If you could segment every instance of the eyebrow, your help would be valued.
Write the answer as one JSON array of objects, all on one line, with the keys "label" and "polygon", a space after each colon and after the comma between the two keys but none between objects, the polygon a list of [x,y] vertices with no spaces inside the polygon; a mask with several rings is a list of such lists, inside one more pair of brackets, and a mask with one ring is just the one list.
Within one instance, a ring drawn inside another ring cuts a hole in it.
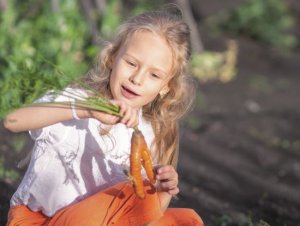
[{"label": "eyebrow", "polygon": [[[166,76],[168,75],[163,69],[155,67],[152,66],[151,68],[158,71],[162,73]],[[135,57],[134,56],[127,53],[124,53],[124,56],[130,57],[139,62],[141,61],[139,60]]]}]

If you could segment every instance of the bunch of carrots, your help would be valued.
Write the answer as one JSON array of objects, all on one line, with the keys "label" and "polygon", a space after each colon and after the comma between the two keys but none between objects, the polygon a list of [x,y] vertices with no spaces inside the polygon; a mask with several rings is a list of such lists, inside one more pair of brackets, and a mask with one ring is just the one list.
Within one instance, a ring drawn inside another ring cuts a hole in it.
[{"label": "bunch of carrots", "polygon": [[[130,168],[129,181],[132,183],[135,193],[139,199],[145,199],[145,195],[143,183],[143,178],[141,174],[142,166],[143,166],[146,172],[149,181],[154,185],[156,181],[151,156],[144,137],[141,131],[135,127],[131,140]],[[88,97],[83,97],[67,91],[65,89],[63,93],[55,91],[54,90],[55,94],[59,94],[76,100],[75,102],[71,102],[67,101],[63,102],[52,102],[32,104],[29,106],[35,105],[35,106],[52,105],[56,107],[68,107],[72,106],[79,109],[87,109],[100,111],[121,117],[123,116],[119,112],[119,108],[111,103],[109,99],[96,95],[96,91],[89,89],[95,95]]]}]

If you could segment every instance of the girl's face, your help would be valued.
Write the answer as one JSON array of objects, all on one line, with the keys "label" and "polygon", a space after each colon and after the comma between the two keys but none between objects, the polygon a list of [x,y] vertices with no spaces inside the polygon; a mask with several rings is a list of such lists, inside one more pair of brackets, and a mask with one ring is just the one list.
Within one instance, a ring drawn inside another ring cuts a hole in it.
[{"label": "girl's face", "polygon": [[164,94],[169,91],[168,82],[170,79],[170,73],[172,66],[172,53],[170,48],[164,39],[150,32],[144,31],[142,32],[138,32],[129,39],[124,46],[121,47],[113,61],[110,82],[110,88],[114,99],[122,100],[133,108],[138,109],[154,100],[159,93]]}]

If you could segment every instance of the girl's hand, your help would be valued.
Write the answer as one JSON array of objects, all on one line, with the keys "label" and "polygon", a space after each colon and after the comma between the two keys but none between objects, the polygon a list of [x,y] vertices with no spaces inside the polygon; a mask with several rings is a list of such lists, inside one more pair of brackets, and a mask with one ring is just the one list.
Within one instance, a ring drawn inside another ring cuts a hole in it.
[{"label": "girl's hand", "polygon": [[128,105],[124,102],[119,100],[112,100],[111,103],[119,107],[120,109],[120,114],[124,116],[122,117],[121,117],[113,115],[99,111],[93,110],[88,110],[88,117],[91,117],[96,119],[100,121],[105,124],[112,125],[120,122],[125,124],[128,127],[136,127],[138,124],[138,111],[134,109]]},{"label": "girl's hand", "polygon": [[176,171],[172,165],[162,165],[164,166],[159,166],[156,170],[156,178],[159,182],[158,187],[158,191],[162,191],[166,192],[171,195],[175,195],[179,193],[178,182],[178,175]]}]

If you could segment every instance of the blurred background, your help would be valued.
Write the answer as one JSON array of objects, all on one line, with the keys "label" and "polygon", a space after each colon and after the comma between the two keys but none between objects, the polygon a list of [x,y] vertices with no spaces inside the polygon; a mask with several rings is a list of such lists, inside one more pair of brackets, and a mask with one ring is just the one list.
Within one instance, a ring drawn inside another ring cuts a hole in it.
[{"label": "blurred background", "polygon": [[[195,209],[208,226],[298,226],[300,221],[300,83],[300,0],[177,0],[169,1],[123,0],[53,0],[49,1],[35,0],[0,0],[0,119],[4,118],[6,113],[26,103],[30,103],[48,89],[54,87],[63,87],[87,71],[91,66],[104,40],[109,40],[120,23],[129,17],[147,10],[166,7],[170,4],[177,4],[181,9],[184,20],[191,26],[193,52],[190,64],[190,72],[194,77],[197,84],[197,96],[194,108],[182,122],[179,165],[180,185],[180,195],[170,203],[172,207],[187,207]],[[5,225],[10,198],[20,182],[27,166],[26,160],[30,155],[32,143],[27,133],[12,134],[4,129],[1,122],[0,129],[0,225]]]}]

